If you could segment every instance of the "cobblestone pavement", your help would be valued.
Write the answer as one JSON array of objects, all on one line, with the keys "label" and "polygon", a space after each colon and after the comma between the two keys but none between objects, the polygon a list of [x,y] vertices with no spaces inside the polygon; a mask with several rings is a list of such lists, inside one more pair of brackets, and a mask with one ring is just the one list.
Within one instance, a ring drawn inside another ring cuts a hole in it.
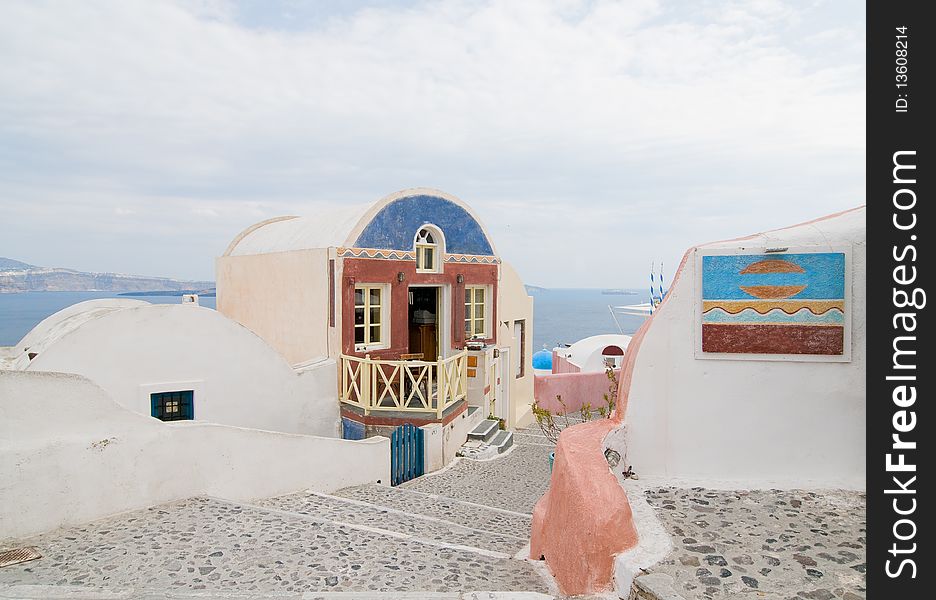
[{"label": "cobblestone pavement", "polygon": [[378,530],[295,514],[203,498],[194,498],[126,514],[18,541],[16,545],[37,545],[44,558],[0,569],[0,586],[23,584],[46,584],[114,589],[131,588],[257,593],[309,591],[423,591],[446,592],[470,590],[536,591],[548,593],[546,581],[531,563],[463,549],[426,544],[405,535],[392,536]]},{"label": "cobblestone pavement", "polygon": [[673,590],[686,598],[732,598],[739,597],[806,600],[858,600],[865,597],[865,497],[863,493],[839,491],[719,491],[704,489],[651,488],[647,490],[646,497],[672,538],[674,550],[665,560],[649,569],[650,573],[664,573],[674,577]]},{"label": "cobblestone pavement", "polygon": [[469,459],[461,459],[442,472],[421,477],[403,484],[404,489],[439,495],[511,511],[531,514],[535,504],[548,488],[550,476],[548,456],[555,448],[541,433],[537,426],[516,430],[514,446],[509,452],[489,461],[477,461]]},{"label": "cobblestone pavement", "polygon": [[[443,540],[449,544],[471,547],[503,553],[511,556],[517,553],[528,541],[526,536],[505,535],[501,530],[500,524],[495,522],[484,526],[484,521],[464,524],[453,523],[449,513],[436,517],[414,513],[411,507],[415,504],[426,504],[433,501],[405,493],[399,508],[386,507],[384,498],[398,495],[393,489],[389,495],[379,494],[383,490],[377,489],[373,499],[382,504],[304,492],[260,501],[257,505],[340,522],[350,522],[413,536],[425,540]],[[466,507],[454,505],[452,513],[460,512]],[[495,518],[501,516],[493,512]]]},{"label": "cobblestone pavement", "polygon": [[389,488],[385,486],[368,485],[343,489],[336,492],[337,496],[371,503],[419,515],[442,519],[458,525],[495,533],[513,536],[527,540],[530,532],[531,516],[488,508],[442,496],[436,496],[403,488]]}]

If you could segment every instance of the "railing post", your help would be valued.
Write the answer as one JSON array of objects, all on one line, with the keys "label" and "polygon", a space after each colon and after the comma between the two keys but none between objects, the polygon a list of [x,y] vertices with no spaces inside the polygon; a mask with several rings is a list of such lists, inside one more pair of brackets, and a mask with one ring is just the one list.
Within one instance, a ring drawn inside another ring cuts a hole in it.
[{"label": "railing post", "polygon": [[399,401],[401,408],[405,410],[408,404],[406,398],[405,390],[405,386],[406,372],[407,368],[404,361],[403,363],[402,360],[398,368],[399,368],[400,381],[399,396]]},{"label": "railing post", "polygon": [[362,394],[361,402],[363,406],[365,415],[369,415],[372,395],[371,383],[370,360],[370,355],[366,353],[365,357],[360,366],[361,374],[361,396]]},{"label": "railing post", "polygon": [[437,418],[441,420],[444,410],[446,391],[446,385],[445,383],[447,379],[446,375],[444,362],[441,356],[436,361],[438,375],[436,400],[437,402]]},{"label": "railing post", "polygon": [[464,351],[460,359],[461,363],[460,374],[460,392],[465,394],[467,398],[467,351]]},{"label": "railing post", "polygon": [[341,379],[340,400],[344,401],[348,401],[347,386],[347,359],[342,354],[341,358]]}]

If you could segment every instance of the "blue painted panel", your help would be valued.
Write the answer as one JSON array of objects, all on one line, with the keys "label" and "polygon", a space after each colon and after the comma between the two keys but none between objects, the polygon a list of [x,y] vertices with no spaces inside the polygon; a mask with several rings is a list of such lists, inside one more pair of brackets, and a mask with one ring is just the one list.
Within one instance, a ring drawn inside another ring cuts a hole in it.
[{"label": "blue painted panel", "polygon": [[395,429],[391,434],[391,485],[395,486],[424,474],[424,431],[411,424],[407,423]]},{"label": "blue painted panel", "polygon": [[445,238],[447,252],[452,253],[493,256],[493,249],[481,226],[464,208],[444,198],[428,195],[419,195],[397,199],[380,210],[362,232],[355,242],[356,247],[381,249],[412,250],[415,236],[420,227],[428,223],[435,225],[442,230]]},{"label": "blue painted panel", "polygon": [[365,425],[342,416],[342,438],[349,440],[361,440],[365,438]]}]

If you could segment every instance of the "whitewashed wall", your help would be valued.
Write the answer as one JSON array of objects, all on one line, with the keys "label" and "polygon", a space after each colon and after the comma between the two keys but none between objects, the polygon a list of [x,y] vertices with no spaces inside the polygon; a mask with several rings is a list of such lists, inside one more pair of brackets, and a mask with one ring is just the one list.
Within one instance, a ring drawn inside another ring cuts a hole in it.
[{"label": "whitewashed wall", "polygon": [[118,405],[99,387],[78,375],[0,370],[0,538],[25,536],[62,526],[78,524],[120,512],[199,495],[210,495],[235,500],[247,500],[307,489],[328,492],[347,486],[371,483],[389,484],[389,439],[377,437],[359,441],[269,432],[203,423],[165,423],[134,413]]},{"label": "whitewashed wall", "polygon": [[693,481],[722,482],[726,485],[796,487],[841,487],[861,489],[865,486],[865,409],[866,283],[865,212],[862,208],[827,219],[738,240],[705,245],[700,248],[745,248],[760,252],[766,247],[815,246],[826,250],[852,245],[852,362],[761,361],[696,359],[694,349],[697,294],[695,249],[691,250],[661,309],[654,315],[644,338],[637,352],[625,416],[626,436],[609,436],[606,442],[624,455],[641,478],[655,477]]},{"label": "whitewashed wall", "polygon": [[338,431],[337,370],[334,361],[326,359],[300,370],[295,370],[271,347],[245,327],[210,309],[191,305],[152,305],[145,303],[106,313],[84,323],[45,348],[28,365],[29,370],[73,373],[83,375],[102,387],[118,403],[138,413],[150,415],[150,392],[195,390],[195,420],[291,433],[336,436]]}]

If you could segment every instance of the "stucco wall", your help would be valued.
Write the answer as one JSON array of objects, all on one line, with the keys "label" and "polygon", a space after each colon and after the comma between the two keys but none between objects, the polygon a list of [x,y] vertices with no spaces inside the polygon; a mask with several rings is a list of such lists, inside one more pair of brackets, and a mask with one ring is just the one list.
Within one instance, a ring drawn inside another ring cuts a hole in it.
[{"label": "stucco wall", "polygon": [[328,249],[311,249],[242,256],[224,256],[216,259],[217,297],[217,308],[219,312],[248,327],[284,356],[291,365],[330,355],[328,345]]},{"label": "stucco wall", "polygon": [[[606,395],[613,399],[616,395],[616,388],[612,388],[612,384],[606,372],[579,372],[542,375],[535,375],[534,394],[539,407],[546,409],[555,414],[578,413],[584,404],[590,404],[592,412],[603,406],[607,406]],[[557,396],[561,396],[562,404],[557,400]],[[620,371],[615,372],[619,375]]]},{"label": "stucco wall", "polygon": [[[710,244],[691,249],[661,308],[654,313],[637,351],[630,388],[626,392],[626,446],[616,447],[640,476],[737,482],[750,486],[863,488],[865,483],[865,289],[866,285],[865,212],[862,208],[811,223],[731,241]],[[852,248],[851,362],[829,362],[773,360],[697,359],[695,332],[698,296],[695,254],[701,249],[744,248],[756,252],[768,247],[802,247],[826,251],[844,246]]]},{"label": "stucco wall", "polygon": [[511,408],[507,426],[512,428],[524,426],[532,421],[532,405],[534,394],[534,374],[532,366],[533,342],[533,298],[528,295],[522,281],[516,271],[507,263],[502,262],[498,304],[498,346],[510,346],[512,354],[519,351],[520,341],[514,337],[514,321],[525,320],[524,376],[518,378],[512,373],[507,374],[510,378],[510,398]]},{"label": "stucco wall", "polygon": [[78,327],[41,352],[28,366],[29,370],[73,373],[83,375],[102,387],[120,405],[144,415],[151,415],[149,393],[194,389],[195,420],[292,433],[338,436],[337,370],[334,361],[327,360],[299,371],[293,370],[280,355],[251,331],[210,309],[189,305],[156,305],[142,304],[110,312]]},{"label": "stucco wall", "polygon": [[389,440],[382,438],[355,441],[268,432],[195,422],[168,424],[128,411],[111,400],[102,389],[81,376],[52,373],[0,371],[0,537],[20,537],[125,511],[197,495],[210,495],[235,500],[247,500],[306,489],[328,492],[346,486],[389,481]]}]

